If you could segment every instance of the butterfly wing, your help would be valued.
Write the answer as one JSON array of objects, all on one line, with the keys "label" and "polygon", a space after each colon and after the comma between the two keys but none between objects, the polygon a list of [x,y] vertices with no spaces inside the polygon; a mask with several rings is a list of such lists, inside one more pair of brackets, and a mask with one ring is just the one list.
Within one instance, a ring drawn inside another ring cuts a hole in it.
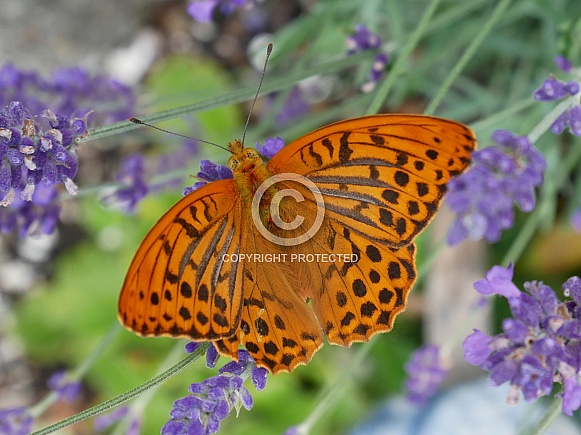
[{"label": "butterfly wing", "polygon": [[118,304],[118,318],[127,329],[145,336],[158,336],[187,337],[194,340],[214,340],[232,336],[239,326],[242,304],[242,269],[237,262],[225,262],[226,254],[236,254],[240,252],[241,240],[241,207],[234,181],[230,179],[216,181],[204,186],[183,198],[168,211],[153,227],[142,242],[128,270]]},{"label": "butterfly wing", "polygon": [[391,330],[397,315],[405,310],[409,293],[416,279],[415,256],[415,244],[411,243],[407,246],[396,248],[379,243],[350,230],[335,220],[326,220],[317,234],[300,248],[305,252],[327,254],[329,259],[334,254],[347,254],[347,259],[338,259],[320,262],[313,267],[306,266],[311,285],[308,297],[312,303],[312,307],[330,343],[349,347],[354,342],[368,341],[374,334]]},{"label": "butterfly wing", "polygon": [[470,153],[475,149],[476,139],[472,131],[463,125],[449,120],[419,115],[393,115],[387,114],[363,117],[335,123],[314,131],[287,145],[268,162],[268,169],[275,174],[290,172],[305,176],[315,183],[324,196],[326,216],[369,238],[393,247],[408,245],[431,220],[438,208],[446,188],[447,181],[464,170],[470,162]]},{"label": "butterfly wing", "polygon": [[[461,124],[448,120],[418,115],[376,115],[335,123],[315,131],[289,144],[269,161],[268,167],[274,174],[291,172],[300,174],[314,182],[323,196],[325,207],[325,220],[313,238],[294,248],[303,253],[356,255],[357,262],[333,262],[303,265],[304,273],[309,275],[309,288],[301,290],[303,298],[311,300],[314,311],[330,343],[348,346],[353,342],[366,341],[376,333],[390,330],[397,315],[405,309],[408,295],[416,277],[414,237],[425,228],[439,207],[449,180],[466,169],[470,161],[470,153],[476,148],[476,139],[472,131]],[[305,186],[287,183],[284,187],[298,191],[307,201],[301,204],[300,212],[306,216],[305,222],[313,222],[317,206]]]},{"label": "butterfly wing", "polygon": [[296,366],[307,363],[323,343],[322,331],[312,309],[307,306],[297,291],[301,281],[293,264],[282,260],[290,254],[284,248],[268,242],[256,231],[246,231],[245,249],[248,254],[268,253],[270,261],[245,261],[244,266],[244,294],[240,328],[232,337],[215,342],[216,349],[222,354],[236,358],[239,344],[243,344],[252,356],[258,366],[266,368],[272,372],[291,372]]}]

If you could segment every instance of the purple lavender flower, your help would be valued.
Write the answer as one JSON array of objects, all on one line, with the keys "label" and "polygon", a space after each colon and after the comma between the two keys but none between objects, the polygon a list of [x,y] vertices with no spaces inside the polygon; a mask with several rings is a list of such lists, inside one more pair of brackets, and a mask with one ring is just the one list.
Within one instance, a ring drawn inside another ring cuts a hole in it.
[{"label": "purple lavender flower", "polygon": [[207,368],[214,368],[216,365],[220,356],[217,350],[214,346],[210,346],[207,351],[206,354],[206,364]]},{"label": "purple lavender flower", "polygon": [[528,212],[533,211],[535,204],[535,188],[542,184],[546,163],[543,156],[529,141],[526,136],[518,137],[508,130],[496,130],[491,137],[498,145],[475,151],[472,155],[474,165],[466,172],[448,183],[447,205],[458,214],[448,234],[448,244],[455,245],[466,239],[478,240],[483,238],[492,243],[499,240],[502,230],[510,228],[514,222],[513,202],[523,211]]},{"label": "purple lavender flower", "polygon": [[[216,365],[219,358],[219,354],[214,346],[210,346],[206,352],[206,364],[207,368],[214,368]],[[192,353],[200,347],[204,342],[189,342],[185,347],[186,353]]]},{"label": "purple lavender flower", "polygon": [[102,198],[102,202],[107,205],[115,205],[121,210],[132,214],[138,202],[145,197],[150,190],[145,177],[146,160],[144,156],[140,154],[133,154],[124,158],[121,163],[121,166],[115,177],[118,182],[122,183],[122,187],[118,188],[112,193],[107,195]]},{"label": "purple lavender flower", "polygon": [[[277,113],[274,120],[274,124],[276,128],[282,128],[290,124],[299,117],[309,112],[310,105],[306,98],[303,91],[300,86],[294,86],[291,90],[282,106]],[[277,94],[272,94],[274,98]]]},{"label": "purple lavender flower", "polygon": [[232,373],[230,374],[242,375],[250,370],[250,376],[253,384],[258,391],[264,389],[268,373],[266,369],[256,366],[254,360],[246,350],[238,350],[238,361],[232,361],[228,363],[219,370],[219,373],[224,374]]},{"label": "purple lavender flower", "polygon": [[[379,48],[381,46],[382,42],[381,38],[376,34],[370,31],[363,25],[357,25],[355,32],[346,39],[347,53],[349,55],[357,53],[362,51]],[[368,75],[368,80],[361,88],[362,92],[367,93],[371,92],[375,87],[383,75],[387,66],[389,58],[387,53],[378,53],[375,58],[371,69]]]},{"label": "purple lavender flower", "polygon": [[237,9],[243,7],[253,7],[257,2],[257,0],[193,0],[188,4],[187,9],[188,14],[193,17],[196,21],[203,22],[208,22],[212,21],[212,17],[215,9],[217,9],[222,13],[226,15],[232,14]]},{"label": "purple lavender flower", "polygon": [[563,98],[570,95],[576,95],[579,91],[579,83],[575,81],[566,82],[559,80],[554,77],[545,80],[540,88],[535,91],[533,96],[536,100],[545,101],[552,101]]},{"label": "purple lavender flower", "polygon": [[554,122],[549,129],[555,134],[561,134],[568,126],[571,133],[577,136],[581,136],[581,106],[577,105],[573,105],[566,109]]},{"label": "purple lavender flower", "polygon": [[259,153],[266,157],[270,159],[281,150],[284,148],[285,144],[284,140],[280,136],[275,138],[270,137],[265,140],[264,146],[257,142],[256,147]]},{"label": "purple lavender flower", "polygon": [[185,196],[204,185],[212,181],[215,181],[221,179],[233,178],[232,172],[228,166],[215,164],[209,160],[200,160],[200,170],[196,176],[199,180],[191,186],[184,189],[183,194]]},{"label": "purple lavender flower", "polygon": [[170,419],[163,427],[161,431],[162,435],[171,435],[184,434],[203,435],[216,433],[220,426],[220,422],[235,408],[237,415],[242,406],[248,410],[252,408],[253,404],[252,396],[243,384],[249,376],[258,390],[264,388],[266,380],[266,369],[257,368],[251,356],[244,350],[239,350],[239,362],[232,361],[220,369],[218,375],[207,379],[199,383],[191,384],[189,390],[191,394],[174,402],[174,406],[170,414]]},{"label": "purple lavender flower", "polygon": [[[563,286],[564,295],[572,300],[561,302],[552,289],[541,282],[533,281],[524,284],[524,290],[515,295],[514,289],[509,292],[508,300],[513,317],[503,320],[503,333],[491,337],[475,329],[463,342],[466,361],[478,366],[489,372],[492,385],[498,385],[509,382],[512,388],[507,401],[515,403],[521,391],[525,400],[530,402],[551,394],[554,382],[561,384],[563,389],[555,395],[563,397],[562,411],[569,416],[581,406],[581,389],[578,378],[581,367],[581,310],[578,305],[581,300],[581,279],[573,276]],[[495,281],[488,278],[489,294],[498,294],[506,297],[507,276]],[[489,275],[496,275],[499,269],[489,271]]]},{"label": "purple lavender flower", "polygon": [[386,67],[388,63],[389,59],[388,55],[384,53],[379,53],[375,58],[372,68],[369,73],[368,81],[361,87],[362,92],[367,93],[371,92],[375,87],[384,74]]},{"label": "purple lavender flower", "polygon": [[406,398],[412,403],[418,405],[423,405],[432,397],[436,394],[439,386],[447,376],[449,369],[445,367],[442,361],[439,348],[434,345],[426,345],[417,349],[412,355],[405,367],[408,377],[405,384],[407,392]]},{"label": "purple lavender flower", "polygon": [[73,180],[78,166],[75,140],[87,134],[86,118],[71,119],[45,110],[39,116],[48,123],[49,129],[45,131],[26,107],[21,102],[15,101],[0,111],[0,198],[0,203],[3,207],[0,211],[0,230],[4,232],[12,231],[15,226],[19,227],[21,237],[31,231],[52,232],[58,219],[57,185],[63,184],[68,192],[73,195],[77,193],[77,187]]},{"label": "purple lavender flower", "polygon": [[562,71],[567,73],[571,72],[573,66],[570,60],[564,56],[562,55],[559,55],[555,56],[554,61],[555,65]]},{"label": "purple lavender flower", "polygon": [[100,125],[122,120],[134,114],[136,98],[131,89],[114,80],[102,75],[91,76],[87,71],[79,67],[63,68],[54,70],[50,78],[43,78],[34,71],[19,70],[9,63],[0,68],[0,107],[6,106],[12,101],[20,101],[29,110],[32,115],[39,115],[43,111],[48,109],[55,113],[61,114],[69,118],[84,117],[89,111],[93,110],[92,122]]},{"label": "purple lavender flower", "polygon": [[195,342],[191,341],[193,342],[189,342],[186,344],[184,349],[186,353],[192,353],[196,351],[202,344],[202,342]]},{"label": "purple lavender flower", "polygon": [[97,432],[102,432],[124,418],[127,414],[129,410],[129,406],[122,406],[112,410],[111,412],[106,413],[97,415],[94,420],[94,427]]},{"label": "purple lavender flower", "polygon": [[33,423],[33,417],[27,412],[25,408],[19,407],[21,408],[4,409],[0,409],[0,434],[13,435],[26,435],[31,432]]},{"label": "purple lavender flower", "polygon": [[[579,94],[581,86],[578,80],[563,81],[552,75],[545,80],[539,89],[535,90],[534,95],[534,99],[542,101],[552,101]],[[572,101],[570,106],[565,108],[558,118],[551,125],[550,130],[555,134],[560,134],[568,127],[572,134],[577,136],[581,136],[581,109],[578,98]],[[566,58],[558,55],[555,59],[555,65],[564,72],[571,74],[573,71],[572,63]]]},{"label": "purple lavender flower", "polygon": [[104,204],[114,206],[127,213],[133,213],[137,205],[147,194],[177,185],[181,182],[181,177],[177,177],[161,182],[147,182],[154,174],[163,174],[183,167],[198,151],[197,141],[186,140],[176,152],[157,157],[154,161],[148,161],[142,154],[132,154],[124,158],[121,162],[120,168],[115,177],[121,186],[106,195],[101,199]]},{"label": "purple lavender flower", "polygon": [[372,32],[363,25],[359,24],[356,27],[354,32],[346,38],[345,44],[347,48],[347,54],[354,54],[362,51],[379,48],[382,42],[381,38],[376,34]]},{"label": "purple lavender flower", "polygon": [[58,189],[61,183],[70,194],[76,194],[77,187],[73,180],[77,171],[76,140],[85,136],[88,132],[87,118],[89,113],[93,113],[92,120],[102,123],[117,121],[125,118],[134,111],[135,98],[130,89],[104,76],[91,76],[79,67],[54,70],[51,78],[45,79],[34,71],[22,71],[10,64],[0,67],[0,107],[7,106],[0,113],[0,206],[0,232],[8,233],[17,228],[21,237],[29,233],[39,232],[48,234],[53,232],[57,224],[60,210]]},{"label": "purple lavender flower", "polygon": [[66,371],[61,370],[54,373],[47,381],[47,386],[58,394],[59,398],[71,403],[78,397],[81,391],[81,386],[80,382],[71,380],[68,377]]},{"label": "purple lavender flower", "polygon": [[477,365],[483,364],[490,353],[492,349],[490,348],[491,338],[479,330],[473,329],[474,332],[465,339],[463,343],[463,347],[465,352],[465,358],[470,364]]}]

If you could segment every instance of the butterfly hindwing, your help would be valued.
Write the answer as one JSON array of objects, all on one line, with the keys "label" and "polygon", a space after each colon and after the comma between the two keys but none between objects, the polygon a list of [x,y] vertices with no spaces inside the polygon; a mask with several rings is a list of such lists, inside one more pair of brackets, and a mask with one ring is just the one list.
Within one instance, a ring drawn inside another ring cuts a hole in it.
[{"label": "butterfly hindwing", "polygon": [[[280,248],[286,251],[289,270],[283,275],[292,277],[291,290],[303,300],[310,301],[315,315],[329,342],[348,347],[354,342],[368,341],[374,334],[391,330],[396,316],[406,309],[408,295],[416,279],[415,256],[415,245],[411,243],[400,248],[379,243],[345,226],[335,219],[325,216],[321,226],[313,237],[299,245]],[[306,200],[293,210],[304,218],[303,224],[294,230],[286,231],[288,237],[295,237],[305,232],[314,220],[317,208],[316,202],[308,200],[309,196],[306,188],[293,182],[282,183],[281,188],[297,190]],[[281,207],[292,208],[292,202],[283,202]],[[293,217],[289,210],[283,210],[280,214]],[[281,235],[284,231],[271,228],[275,234]],[[298,309],[304,309],[308,305],[303,303]]]},{"label": "butterfly hindwing", "polygon": [[[240,344],[244,345],[259,366],[264,367],[275,373],[282,371],[289,372],[301,364],[306,364],[323,344],[323,335],[319,323],[312,310],[299,295],[298,289],[303,283],[306,276],[298,276],[301,272],[296,263],[280,261],[265,262],[261,261],[245,261],[244,266],[244,294],[240,328],[233,337],[215,342],[216,349],[222,354],[237,358],[237,351]],[[271,244],[256,232],[248,232],[245,250],[249,253],[267,253],[273,255],[290,254],[286,248]]]},{"label": "butterfly hindwing", "polygon": [[[354,342],[368,341],[374,334],[391,330],[397,315],[406,309],[408,293],[416,279],[415,260],[415,247],[413,243],[401,248],[395,248],[379,244],[345,228],[330,219],[310,243],[310,249],[318,252],[337,253],[347,253],[346,261],[330,261],[319,264],[322,285],[313,290],[311,298],[314,311],[330,343],[349,347]],[[333,249],[329,249],[330,245],[323,242],[333,238]]]},{"label": "butterfly hindwing", "polygon": [[241,245],[240,204],[236,199],[238,194],[234,182],[230,179],[211,183],[183,198],[164,215],[146,236],[129,268],[119,300],[119,318],[127,328],[141,335],[150,336],[167,335],[175,337],[185,336],[194,340],[214,340],[232,335],[239,326],[242,300],[242,270],[237,262],[224,262],[225,254],[238,253]]}]

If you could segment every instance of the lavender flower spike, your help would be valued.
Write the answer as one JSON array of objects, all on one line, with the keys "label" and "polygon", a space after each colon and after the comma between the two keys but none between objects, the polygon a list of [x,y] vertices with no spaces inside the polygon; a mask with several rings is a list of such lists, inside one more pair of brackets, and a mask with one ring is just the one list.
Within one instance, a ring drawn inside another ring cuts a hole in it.
[{"label": "lavender flower spike", "polygon": [[563,56],[555,56],[555,65],[562,71],[568,74],[574,80],[565,81],[559,79],[552,75],[542,83],[542,85],[535,91],[533,95],[536,100],[548,102],[562,99],[569,96],[578,96],[571,100],[571,104],[565,108],[558,118],[554,121],[550,128],[553,133],[559,135],[568,127],[571,133],[577,136],[581,136],[581,108],[578,97],[581,89],[581,85],[570,61]]},{"label": "lavender flower spike", "polygon": [[581,281],[580,277],[571,277],[563,286],[565,296],[573,299],[561,302],[552,289],[541,282],[532,281],[524,284],[524,291],[516,290],[520,295],[514,295],[516,286],[512,287],[509,282],[512,278],[512,266],[506,269],[496,266],[487,273],[487,279],[479,281],[488,293],[496,293],[508,298],[512,316],[503,320],[503,332],[495,336],[489,336],[477,330],[465,339],[463,345],[466,360],[473,365],[477,365],[489,372],[492,385],[498,385],[508,382],[512,387],[508,397],[509,403],[517,403],[521,392],[525,401],[532,402],[543,396],[551,395],[554,388],[554,383],[561,384],[561,390],[554,395],[563,398],[562,411],[568,416],[581,407],[581,386],[579,382],[581,363]]},{"label": "lavender flower spike", "polygon": [[[239,360],[230,362],[220,369],[218,375],[207,379],[199,383],[191,384],[189,390],[191,394],[174,402],[174,406],[170,414],[170,419],[163,427],[161,431],[162,435],[179,435],[183,434],[202,435],[217,433],[221,422],[234,409],[238,415],[239,410],[243,407],[248,410],[253,407],[253,399],[249,392],[244,385],[245,380],[250,376],[257,390],[264,388],[266,380],[266,369],[256,367],[252,358],[246,350],[239,350]],[[186,349],[191,353],[197,346],[189,344]]]},{"label": "lavender flower spike", "polygon": [[0,434],[13,435],[26,435],[31,432],[33,423],[33,417],[27,412],[25,408],[14,408],[10,409],[0,409]]},{"label": "lavender flower spike", "polygon": [[442,361],[439,348],[434,345],[426,345],[416,350],[405,367],[408,377],[406,381],[407,399],[412,403],[419,405],[425,404],[430,398],[436,394],[439,386],[445,379],[449,370],[444,365]]},{"label": "lavender flower spike", "polygon": [[478,240],[484,239],[491,243],[498,241],[503,230],[510,228],[514,222],[514,204],[527,213],[535,208],[535,188],[542,184],[546,163],[544,157],[529,141],[525,136],[519,137],[507,130],[496,130],[491,139],[498,144],[476,151],[472,155],[474,165],[466,172],[448,183],[448,195],[445,202],[458,215],[451,227],[448,237],[448,244],[455,245],[466,239]]}]

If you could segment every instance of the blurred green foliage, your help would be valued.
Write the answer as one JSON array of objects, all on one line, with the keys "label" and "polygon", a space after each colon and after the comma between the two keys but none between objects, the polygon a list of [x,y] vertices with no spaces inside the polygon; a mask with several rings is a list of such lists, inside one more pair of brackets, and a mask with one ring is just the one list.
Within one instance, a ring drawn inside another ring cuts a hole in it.
[{"label": "blurred green foliage", "polygon": [[[181,196],[179,191],[147,198],[132,217],[102,207],[93,196],[82,198],[79,205],[86,238],[59,256],[52,278],[22,300],[17,309],[17,334],[23,338],[29,357],[39,365],[72,367],[82,362],[116,321],[116,303],[127,266],[149,227]],[[581,15],[581,3],[577,0],[515,0],[447,95],[436,115],[473,123],[482,145],[486,147],[489,135],[494,129],[507,128],[525,135],[550,108],[545,104],[535,104],[497,119],[494,115],[531,99],[532,92],[549,73],[556,70],[551,61],[559,49],[580,64],[578,21],[574,20]],[[266,389],[258,393],[250,386],[256,405],[250,413],[242,410],[238,419],[231,416],[224,423],[220,433],[264,435],[278,433],[303,420],[317,402],[321,389],[338,380],[346,385],[338,404],[319,421],[315,434],[341,434],[369,414],[380,399],[399,392],[404,378],[403,365],[412,350],[421,343],[420,321],[405,314],[398,319],[394,332],[375,338],[371,354],[351,379],[341,375],[360,345],[347,349],[325,345],[309,365],[292,373],[269,377]],[[429,1],[317,1],[310,11],[296,18],[272,36],[275,48],[265,81],[310,67],[316,74],[318,65],[344,52],[343,41],[356,24],[363,23],[393,46],[394,62]],[[420,44],[406,64],[406,68],[386,102],[386,111],[421,111],[425,106],[498,2],[490,0],[456,1],[443,1]],[[224,94],[237,87],[242,71],[226,71],[211,58],[182,55],[161,59],[149,74],[144,90],[149,97],[148,113]],[[141,339],[123,330],[91,368],[84,383],[96,394],[95,401],[103,401],[143,382],[157,372],[161,363],[177,341],[170,339]],[[358,95],[356,87],[365,80],[373,55],[356,69],[335,72],[342,80],[329,101],[282,131],[272,131],[271,121],[258,121],[249,132],[249,142],[262,141],[267,133],[282,135],[287,140],[331,120],[363,115],[371,97]],[[224,145],[242,134],[246,112],[239,107],[226,106],[193,115],[160,126]],[[171,402],[187,394],[187,386],[215,374],[200,361],[162,386],[147,405],[143,433],[156,433],[168,418]],[[224,164],[228,157],[222,150],[201,143],[199,156]],[[167,152],[177,139],[155,131],[146,132],[155,138],[154,150]],[[500,258],[512,239],[511,232],[493,250],[492,258]],[[523,279],[539,279],[531,270],[523,270]],[[541,150],[553,146],[550,138],[542,138]],[[192,160],[191,173],[197,173],[198,163]],[[420,263],[429,255],[420,249]],[[257,82],[256,74],[247,74]]]}]

